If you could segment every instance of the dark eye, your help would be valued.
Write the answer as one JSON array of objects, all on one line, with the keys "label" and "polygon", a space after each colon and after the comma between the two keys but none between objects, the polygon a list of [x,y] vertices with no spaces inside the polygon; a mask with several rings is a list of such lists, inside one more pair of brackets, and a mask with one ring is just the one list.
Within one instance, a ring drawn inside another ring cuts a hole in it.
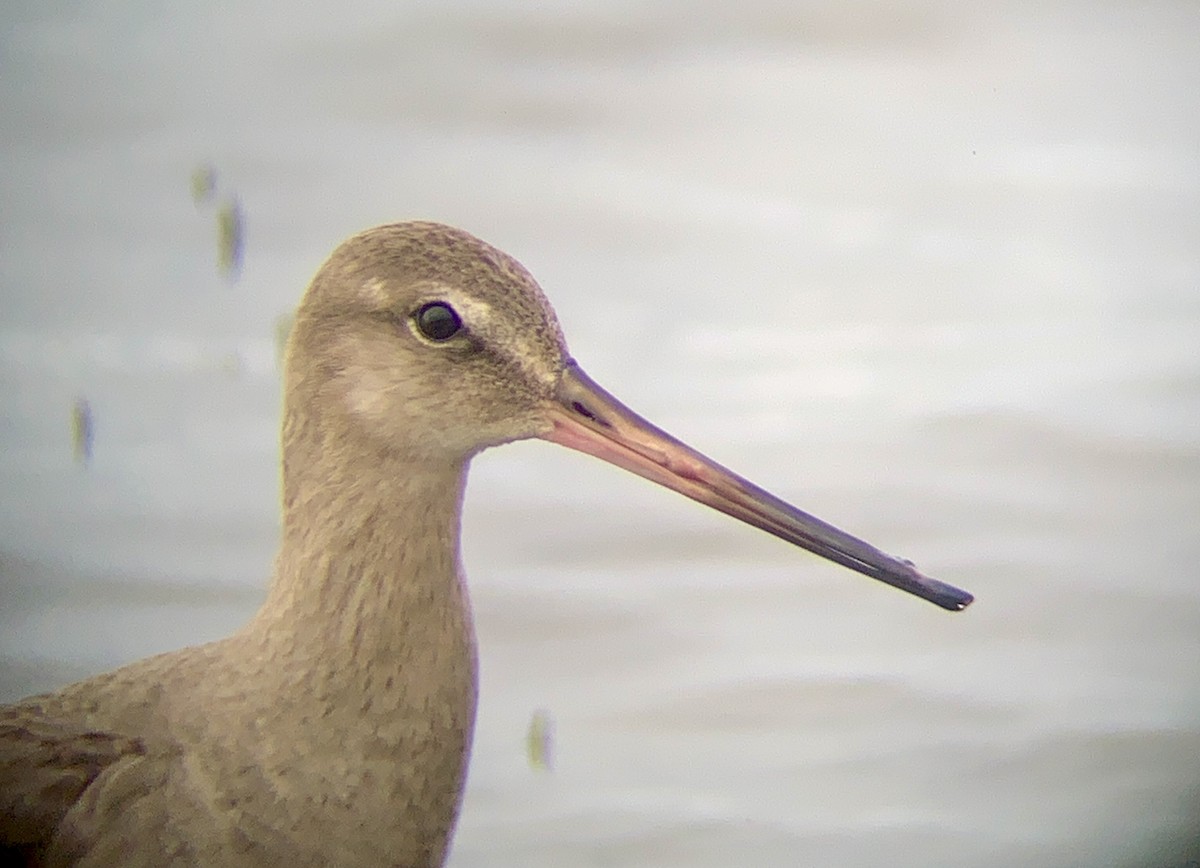
[{"label": "dark eye", "polygon": [[447,304],[443,302],[432,302],[419,309],[415,316],[415,321],[422,334],[431,340],[440,342],[448,340],[458,333],[462,327],[462,323],[457,313]]}]

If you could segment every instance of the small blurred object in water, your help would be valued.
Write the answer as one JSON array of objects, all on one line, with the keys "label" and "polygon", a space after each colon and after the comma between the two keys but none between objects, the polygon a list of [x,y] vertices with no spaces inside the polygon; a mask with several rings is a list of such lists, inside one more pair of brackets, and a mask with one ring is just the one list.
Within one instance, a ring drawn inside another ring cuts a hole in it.
[{"label": "small blurred object in water", "polygon": [[528,758],[531,768],[541,771],[550,771],[553,767],[553,721],[548,711],[544,709],[538,709],[533,713],[528,729],[526,742]]},{"label": "small blurred object in water", "polygon": [[203,163],[197,165],[193,170],[191,176],[191,195],[195,204],[200,205],[211,201],[216,189],[216,170],[211,164]]},{"label": "small blurred object in water", "polygon": [[82,396],[75,400],[72,411],[72,433],[76,461],[89,468],[92,456],[94,431],[93,415],[88,400]]},{"label": "small blurred object in water", "polygon": [[278,366],[282,370],[286,354],[287,344],[294,321],[295,311],[288,311],[276,316],[274,334],[276,354]]},{"label": "small blurred object in water", "polygon": [[243,375],[245,368],[245,364],[242,355],[237,349],[221,357],[219,365],[222,372],[233,379],[238,379]]},{"label": "small blurred object in water", "polygon": [[243,260],[244,228],[243,212],[238,199],[234,196],[223,204],[217,214],[218,230],[218,269],[231,281],[236,281],[240,275]]}]

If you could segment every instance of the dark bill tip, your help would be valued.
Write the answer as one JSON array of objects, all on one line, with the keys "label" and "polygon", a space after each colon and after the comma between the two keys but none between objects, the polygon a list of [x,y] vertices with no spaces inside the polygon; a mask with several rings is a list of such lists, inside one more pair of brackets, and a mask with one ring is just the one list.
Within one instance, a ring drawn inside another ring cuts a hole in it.
[{"label": "dark bill tip", "polygon": [[923,575],[909,561],[891,555],[795,507],[683,444],[635,413],[595,383],[572,360],[563,373],[556,398],[547,408],[552,426],[543,436],[550,441],[591,454],[765,531],[838,564],[916,596],[949,611],[961,611],[973,602],[971,593]]}]

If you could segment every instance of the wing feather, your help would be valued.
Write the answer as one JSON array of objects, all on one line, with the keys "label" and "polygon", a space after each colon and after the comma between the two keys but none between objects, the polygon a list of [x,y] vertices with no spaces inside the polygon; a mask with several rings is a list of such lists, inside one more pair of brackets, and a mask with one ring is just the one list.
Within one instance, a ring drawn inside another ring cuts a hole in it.
[{"label": "wing feather", "polygon": [[100,731],[45,715],[38,705],[21,705],[0,709],[0,853],[6,857],[6,864],[37,864],[48,851],[67,814],[102,773],[119,763],[144,756],[147,750],[141,739],[112,732]]}]

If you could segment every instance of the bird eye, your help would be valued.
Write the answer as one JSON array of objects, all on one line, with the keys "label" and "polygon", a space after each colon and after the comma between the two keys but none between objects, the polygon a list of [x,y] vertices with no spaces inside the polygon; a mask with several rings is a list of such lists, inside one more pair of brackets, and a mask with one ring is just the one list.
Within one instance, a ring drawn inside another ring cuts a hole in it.
[{"label": "bird eye", "polygon": [[448,340],[457,334],[462,327],[461,319],[455,311],[447,304],[443,302],[432,302],[419,309],[415,315],[415,322],[423,335],[433,341],[442,342]]}]

